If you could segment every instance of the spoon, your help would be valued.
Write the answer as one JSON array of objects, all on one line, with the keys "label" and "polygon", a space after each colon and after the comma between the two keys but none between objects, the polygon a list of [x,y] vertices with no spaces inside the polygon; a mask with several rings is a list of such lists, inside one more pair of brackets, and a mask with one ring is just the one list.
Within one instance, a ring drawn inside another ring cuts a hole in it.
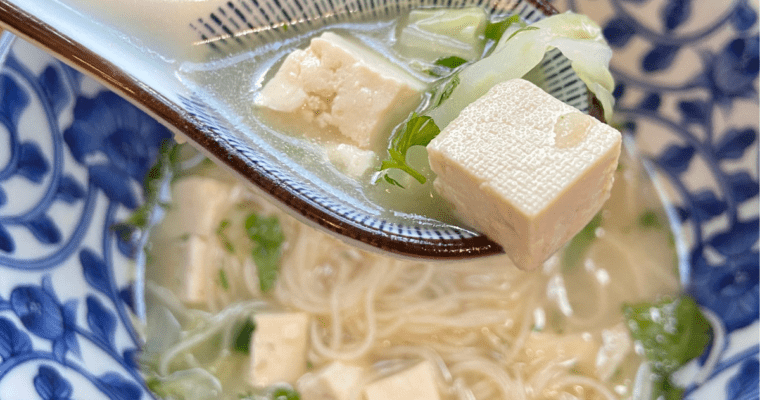
[{"label": "spoon", "polygon": [[[191,79],[193,71],[232,65],[245,58],[250,49],[272,48],[272,43],[294,39],[322,26],[396,16],[406,9],[437,3],[411,1],[380,3],[349,0],[344,3],[313,0],[216,0],[188,2],[164,0],[146,0],[121,3],[89,0],[0,0],[0,25],[31,42],[46,49],[73,67],[93,77],[138,106],[175,132],[187,138],[217,163],[230,169],[303,222],[335,234],[347,241],[366,249],[380,250],[400,256],[431,259],[465,259],[502,253],[501,247],[470,228],[455,222],[444,222],[422,213],[393,210],[368,198],[355,183],[315,161],[305,162],[309,154],[289,154],[293,139],[267,135],[265,127],[241,123],[246,118],[230,111],[203,93],[204,89]],[[543,0],[520,0],[493,4],[486,10],[494,16],[517,12],[530,23],[558,11]],[[571,104],[584,111],[595,109],[587,96],[577,96]],[[572,70],[546,75],[547,83],[565,80]],[[566,59],[560,57],[543,65],[557,71]],[[482,4],[477,0],[464,0],[461,6]],[[576,78],[577,84],[587,93],[584,85]]]}]

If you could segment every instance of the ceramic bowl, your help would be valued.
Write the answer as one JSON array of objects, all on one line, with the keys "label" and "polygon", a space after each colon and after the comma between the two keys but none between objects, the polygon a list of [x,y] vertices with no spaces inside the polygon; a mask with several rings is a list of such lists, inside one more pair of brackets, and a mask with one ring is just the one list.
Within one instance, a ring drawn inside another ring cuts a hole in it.
[{"label": "ceramic bowl", "polygon": [[[28,43],[5,32],[0,41],[0,399],[152,399],[133,359],[141,344],[132,322],[141,309],[140,270],[132,269],[137,244],[125,241],[111,228],[143,202],[141,184],[163,141],[172,139],[169,130],[119,96]],[[602,27],[615,53],[612,69],[618,83],[616,93],[618,109],[643,156],[652,161],[676,207],[681,237],[685,240],[682,276],[685,290],[720,319],[725,339],[710,344],[716,360],[706,365],[706,356],[692,361],[679,372],[679,383],[687,387],[687,399],[758,399],[759,350],[758,299],[758,41],[757,4],[747,0],[717,1],[702,9],[688,1],[646,0],[580,0],[556,3],[559,9],[573,9],[591,15]]]}]

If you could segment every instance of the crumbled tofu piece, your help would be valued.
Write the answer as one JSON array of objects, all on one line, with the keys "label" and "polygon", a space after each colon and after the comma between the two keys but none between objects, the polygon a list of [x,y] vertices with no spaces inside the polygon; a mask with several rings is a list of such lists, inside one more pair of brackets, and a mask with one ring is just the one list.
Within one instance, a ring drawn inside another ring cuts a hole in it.
[{"label": "crumbled tofu piece", "polygon": [[159,228],[162,232],[158,235],[169,238],[188,234],[209,237],[213,235],[216,230],[223,215],[226,211],[225,205],[229,203],[227,196],[230,185],[217,179],[195,175],[191,175],[178,180],[172,187],[173,193],[178,194],[172,197],[172,206],[168,209],[167,214]]},{"label": "crumbled tofu piece", "polygon": [[528,336],[525,342],[523,354],[520,355],[521,360],[530,363],[540,360],[548,361],[553,360],[565,361],[572,360],[574,368],[585,374],[593,374],[595,370],[595,355],[600,344],[589,334],[558,334],[542,332],[531,332]]},{"label": "crumbled tofu piece", "polygon": [[431,168],[438,175],[433,185],[439,193],[453,204],[460,217],[501,245],[518,268],[529,270],[539,266],[586,225],[609,197],[621,147],[621,135],[617,130],[561,102],[528,81],[515,79],[496,85],[485,95],[468,106],[427,146]]},{"label": "crumbled tofu piece", "polygon": [[435,367],[428,361],[423,361],[413,367],[381,379],[370,384],[364,389],[365,400],[407,400],[411,399],[420,400],[440,400],[441,397],[437,387]]},{"label": "crumbled tofu piece", "polygon": [[254,316],[255,329],[251,339],[251,374],[250,381],[253,386],[264,387],[280,382],[294,383],[306,371],[306,353],[308,341],[308,329],[310,320],[308,314],[299,312],[285,312],[281,313],[261,313]]},{"label": "crumbled tofu piece", "polygon": [[332,363],[323,369],[317,372],[307,374],[298,381],[298,390],[301,395],[302,400],[351,400],[352,391],[357,387],[364,375],[364,369],[358,366],[346,364],[337,361]]},{"label": "crumbled tofu piece", "polygon": [[326,146],[326,150],[328,158],[333,164],[346,174],[352,177],[357,178],[361,177],[368,170],[378,163],[378,158],[376,152],[369,150],[364,150],[349,144],[342,143],[337,145],[330,145]]},{"label": "crumbled tofu piece", "polygon": [[255,104],[277,111],[296,114],[307,123],[315,124],[321,128],[333,127],[360,148],[367,149],[377,145],[390,134],[392,127],[399,123],[420,103],[425,86],[405,71],[378,54],[334,33],[327,32],[311,40],[310,46],[304,50],[296,50],[289,55],[275,75],[264,87]]},{"label": "crumbled tofu piece", "polygon": [[484,34],[488,21],[485,11],[480,7],[469,7],[461,9],[429,9],[413,10],[409,15],[406,26],[402,29],[399,37],[398,44],[403,53],[415,58],[427,59],[431,61],[441,58],[455,56],[468,60],[473,60],[478,58],[482,55],[485,43]]}]

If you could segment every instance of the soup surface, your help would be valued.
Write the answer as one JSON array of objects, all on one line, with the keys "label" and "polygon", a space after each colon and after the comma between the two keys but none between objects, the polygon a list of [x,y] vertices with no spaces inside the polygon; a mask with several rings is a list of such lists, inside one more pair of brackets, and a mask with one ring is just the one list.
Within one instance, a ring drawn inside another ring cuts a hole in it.
[{"label": "soup surface", "polygon": [[[172,183],[173,200],[162,223],[154,230],[149,248],[147,338],[143,360],[152,389],[168,398],[275,398],[298,393],[303,400],[314,399],[325,372],[340,367],[358,376],[344,391],[350,399],[372,398],[372,392],[385,378],[427,366],[438,399],[585,399],[631,398],[641,360],[627,331],[622,312],[623,304],[657,299],[679,293],[672,239],[660,211],[658,198],[634,161],[623,158],[609,202],[587,228],[536,272],[519,271],[505,256],[446,264],[401,260],[359,250],[302,224],[279,211],[218,168],[205,162],[181,173]],[[265,316],[305,315],[304,351],[287,359],[263,360],[256,339],[264,333]],[[262,362],[284,364],[303,373],[285,382],[273,380],[261,385]]]}]

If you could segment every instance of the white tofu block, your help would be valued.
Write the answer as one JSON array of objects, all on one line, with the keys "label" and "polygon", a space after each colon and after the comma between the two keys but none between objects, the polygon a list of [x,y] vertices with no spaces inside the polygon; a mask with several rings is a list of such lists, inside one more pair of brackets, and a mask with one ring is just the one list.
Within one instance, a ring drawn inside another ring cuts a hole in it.
[{"label": "white tofu block", "polygon": [[158,241],[153,243],[151,253],[157,264],[155,268],[148,269],[147,274],[149,279],[161,285],[172,289],[179,299],[186,302],[197,303],[204,302],[209,292],[209,285],[217,284],[213,274],[217,272],[218,268],[212,261],[214,257],[213,251],[204,238],[197,235],[189,234],[187,238]]},{"label": "white tofu block", "polygon": [[354,144],[364,149],[373,147],[389,136],[392,127],[399,123],[420,103],[425,86],[409,74],[380,55],[332,32],[327,32],[312,40],[309,47],[304,50],[296,50],[288,56],[273,78],[263,87],[261,94],[256,100],[256,104],[277,111],[296,114],[307,123],[316,125],[322,128],[333,127]]},{"label": "white tofu block", "polygon": [[586,225],[599,210],[609,196],[620,151],[621,135],[617,130],[561,102],[528,81],[515,79],[498,84],[486,94],[468,106],[427,146],[431,168],[438,175],[433,185],[441,195],[452,203],[461,218],[502,246],[507,254],[519,268],[529,270],[539,266]]},{"label": "white tofu block", "polygon": [[299,312],[285,312],[281,313],[261,313],[254,316],[255,327],[251,342],[251,358],[250,381],[253,386],[264,387],[280,382],[295,383],[297,379],[305,373],[306,367],[306,354],[308,342],[308,329],[310,320],[308,314]]},{"label": "white tofu block", "polygon": [[173,185],[173,191],[172,202],[163,223],[159,225],[160,232],[159,236],[169,238],[182,236],[188,234],[209,237],[214,235],[225,212],[230,203],[227,198],[229,191],[230,185],[217,179],[195,175],[191,175],[177,180]]},{"label": "white tofu block", "polygon": [[364,375],[364,369],[358,366],[346,364],[339,361],[335,361],[318,372],[307,374],[300,379],[297,386],[302,400],[351,400],[352,391],[357,387]]},{"label": "white tofu block", "polygon": [[441,397],[436,384],[437,379],[434,366],[428,361],[423,361],[413,367],[390,376],[383,378],[368,385],[364,390],[365,400],[440,400]]}]

